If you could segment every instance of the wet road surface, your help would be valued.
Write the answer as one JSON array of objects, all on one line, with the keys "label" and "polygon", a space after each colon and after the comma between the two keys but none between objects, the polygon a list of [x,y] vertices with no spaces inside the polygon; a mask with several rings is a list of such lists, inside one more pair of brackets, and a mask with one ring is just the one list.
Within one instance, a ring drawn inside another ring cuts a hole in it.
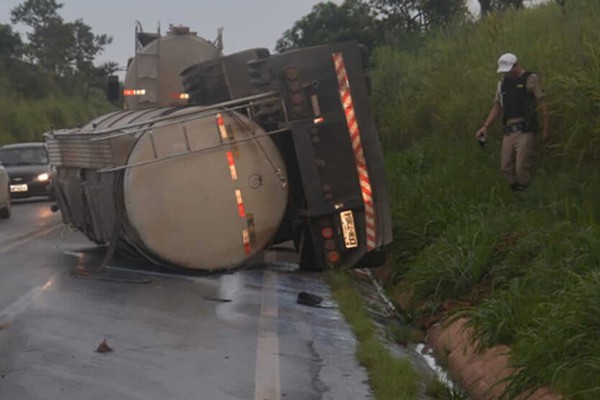
[{"label": "wet road surface", "polygon": [[[137,399],[150,400],[189,399],[224,400],[243,399],[268,400],[371,399],[365,370],[354,360],[355,341],[337,308],[309,308],[295,303],[298,292],[308,291],[330,299],[329,289],[320,275],[296,272],[290,263],[279,262],[284,257],[271,253],[265,266],[222,275],[197,276],[174,273],[168,270],[142,269],[138,261],[115,259],[107,270],[91,279],[78,278],[73,272],[95,269],[101,263],[103,252],[81,235],[60,225],[60,214],[51,214],[48,202],[15,202],[10,220],[0,220],[0,328],[0,399]],[[103,340],[113,351],[102,353],[95,352]]]}]

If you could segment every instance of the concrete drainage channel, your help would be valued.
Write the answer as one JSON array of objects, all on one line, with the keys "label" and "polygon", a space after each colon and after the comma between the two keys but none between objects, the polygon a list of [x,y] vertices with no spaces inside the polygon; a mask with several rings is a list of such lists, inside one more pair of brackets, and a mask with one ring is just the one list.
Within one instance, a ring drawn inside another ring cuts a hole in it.
[{"label": "concrete drainage channel", "polygon": [[[392,354],[396,357],[409,360],[411,364],[420,376],[425,377],[424,384],[417,397],[418,399],[439,400],[468,400],[466,393],[459,388],[450,378],[444,369],[433,356],[433,349],[425,341],[425,337],[409,337],[411,331],[416,332],[410,326],[403,322],[400,314],[390,299],[388,299],[382,287],[374,277],[369,269],[356,269],[355,271],[362,279],[360,288],[371,315],[376,324],[380,336]],[[445,387],[446,396],[428,394],[431,382],[437,380],[439,386]],[[400,330],[407,333],[401,335],[405,338],[398,340],[393,334],[389,334],[395,330]]]}]

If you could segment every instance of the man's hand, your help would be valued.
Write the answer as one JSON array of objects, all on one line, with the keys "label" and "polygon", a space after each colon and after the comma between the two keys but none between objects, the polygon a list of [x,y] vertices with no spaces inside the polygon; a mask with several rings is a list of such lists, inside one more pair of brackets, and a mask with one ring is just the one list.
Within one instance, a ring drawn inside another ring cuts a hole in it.
[{"label": "man's hand", "polygon": [[487,126],[484,125],[484,126],[479,129],[476,133],[475,136],[478,141],[483,137],[485,140],[487,137]]}]

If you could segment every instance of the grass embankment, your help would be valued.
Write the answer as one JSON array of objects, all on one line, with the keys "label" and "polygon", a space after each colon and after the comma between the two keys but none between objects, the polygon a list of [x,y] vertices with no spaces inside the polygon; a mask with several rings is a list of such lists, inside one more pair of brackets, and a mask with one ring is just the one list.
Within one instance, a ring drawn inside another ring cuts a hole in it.
[{"label": "grass embankment", "polygon": [[[482,347],[505,343],[512,347],[511,363],[517,368],[506,393],[509,398],[525,389],[546,384],[573,400],[600,399],[600,261],[600,49],[600,4],[593,0],[567,1],[566,14],[553,4],[534,9],[493,15],[477,23],[463,25],[431,34],[417,55],[381,48],[375,53],[374,99],[387,161],[395,230],[394,282],[402,282],[413,290],[411,312],[416,316],[443,312],[451,304],[464,304]],[[525,67],[542,75],[551,112],[551,141],[543,146],[532,186],[520,195],[510,192],[499,172],[501,132],[498,124],[490,132],[491,140],[481,149],[473,138],[492,104],[497,79],[495,59],[505,51],[515,52]]]},{"label": "grass embankment", "polygon": [[18,96],[12,96],[0,97],[0,145],[16,142],[43,141],[43,133],[52,129],[58,129],[73,128],[87,122],[96,116],[116,109],[104,99],[102,93],[94,91],[92,96],[88,99],[72,96],[54,96],[46,99],[38,100],[24,99]]},{"label": "grass embankment", "polygon": [[345,272],[329,272],[328,280],[332,287],[333,297],[340,306],[341,311],[357,338],[357,356],[360,363],[367,369],[370,379],[371,386],[377,400],[414,400],[420,383],[420,379],[408,360],[395,358],[380,340],[373,322],[367,313],[365,304],[351,277]]}]

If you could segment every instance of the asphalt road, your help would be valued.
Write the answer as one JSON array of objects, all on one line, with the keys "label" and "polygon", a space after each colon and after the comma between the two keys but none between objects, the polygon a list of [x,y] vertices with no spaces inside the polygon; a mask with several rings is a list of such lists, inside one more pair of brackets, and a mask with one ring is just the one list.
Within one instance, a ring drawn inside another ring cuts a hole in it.
[{"label": "asphalt road", "polygon": [[[52,214],[46,201],[21,201],[14,204],[12,218],[0,221],[0,400],[65,399],[173,400],[178,399],[225,400],[242,399],[266,400],[371,399],[365,371],[354,358],[355,340],[334,304],[329,308],[314,308],[295,303],[298,292],[308,291],[330,299],[329,290],[320,275],[300,273],[280,255],[271,252],[266,257],[270,264],[225,275],[194,276],[148,267],[142,263],[120,258],[111,262],[108,269],[89,280],[79,273],[93,270],[101,263],[103,252],[81,235],[62,226],[59,213]],[[103,341],[112,351],[98,352]]]}]

